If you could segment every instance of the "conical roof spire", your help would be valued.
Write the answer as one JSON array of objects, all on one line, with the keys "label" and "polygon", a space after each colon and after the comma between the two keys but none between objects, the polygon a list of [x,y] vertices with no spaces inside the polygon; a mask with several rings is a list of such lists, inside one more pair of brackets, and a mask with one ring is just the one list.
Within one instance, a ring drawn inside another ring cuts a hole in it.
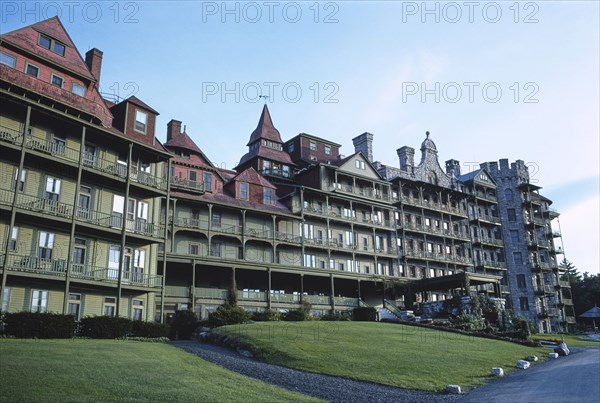
[{"label": "conical roof spire", "polygon": [[267,106],[265,103],[258,124],[256,128],[252,133],[249,141],[247,146],[261,139],[269,140],[275,142],[282,144],[283,143],[279,132],[274,126]]}]

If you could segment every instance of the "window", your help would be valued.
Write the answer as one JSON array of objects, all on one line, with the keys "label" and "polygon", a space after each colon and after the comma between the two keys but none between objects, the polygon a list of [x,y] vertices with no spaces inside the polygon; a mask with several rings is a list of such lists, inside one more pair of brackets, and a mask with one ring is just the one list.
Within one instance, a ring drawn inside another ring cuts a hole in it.
[{"label": "window", "polygon": [[221,227],[221,213],[219,212],[213,212],[212,215],[212,219],[211,221],[213,226]]},{"label": "window", "polygon": [[304,266],[307,267],[316,267],[316,256],[314,255],[308,254],[304,254]]},{"label": "window", "polygon": [[57,41],[43,34],[40,34],[38,42],[40,46],[60,55],[64,57],[66,46],[60,42]]},{"label": "window", "polygon": [[515,209],[513,208],[509,208],[508,210],[507,208],[507,213],[509,223],[510,222],[516,222],[516,216]]},{"label": "window", "polygon": [[86,245],[87,243],[85,239],[79,238],[75,238],[74,242],[74,246],[72,260],[72,269],[74,273],[83,273],[86,260]]},{"label": "window", "polygon": [[134,282],[143,282],[143,275],[145,267],[145,261],[146,251],[142,249],[134,249],[134,256],[132,272],[131,279]]},{"label": "window", "polygon": [[188,177],[189,181],[193,182],[197,182],[197,171],[191,170],[188,173]]},{"label": "window", "polygon": [[267,205],[271,205],[274,204],[273,195],[273,190],[270,188],[264,188],[263,193],[263,204]]},{"label": "window", "polygon": [[240,194],[239,198],[243,200],[248,200],[248,190],[249,186],[248,183],[244,182],[240,182],[239,187],[240,185]]},{"label": "window", "polygon": [[517,282],[518,288],[524,289],[526,288],[526,284],[525,275],[523,274],[518,274],[517,277]]},{"label": "window", "polygon": [[210,256],[220,257],[221,255],[221,244],[217,242],[212,242],[210,248]]},{"label": "window", "polygon": [[0,310],[3,312],[8,312],[9,305],[11,292],[11,288],[7,287],[5,287],[3,296],[2,301],[1,309]]},{"label": "window", "polygon": [[294,143],[290,143],[288,147],[288,151],[289,153],[293,153],[294,151]]},{"label": "window", "polygon": [[47,312],[48,298],[48,291],[42,290],[33,290],[32,295],[31,308],[31,312],[38,312],[42,313]]},{"label": "window", "polygon": [[9,244],[9,250],[14,251],[18,250],[17,249],[17,241],[18,237],[19,227],[13,226],[12,230],[11,237]]},{"label": "window", "polygon": [[38,78],[39,74],[39,68],[36,66],[26,63],[25,73],[33,77]]},{"label": "window", "polygon": [[61,155],[65,153],[66,146],[66,142],[65,138],[63,138],[53,135],[51,144],[52,148],[51,149],[53,154],[61,154]]},{"label": "window", "polygon": [[312,141],[310,141],[309,146],[310,150],[312,151],[316,151],[317,147],[316,143]]},{"label": "window", "polygon": [[517,230],[510,230],[510,235],[511,241],[513,244],[517,244],[519,241],[519,234]]},{"label": "window", "polygon": [[15,68],[16,64],[16,58],[13,56],[9,54],[2,51],[0,51],[0,63],[8,66],[12,68]]},{"label": "window", "polygon": [[68,309],[67,314],[72,315],[74,316],[76,320],[80,320],[81,302],[81,295],[79,294],[75,294],[69,293],[68,296]]},{"label": "window", "polygon": [[203,172],[203,179],[205,191],[210,192],[212,192],[212,174],[209,172]]},{"label": "window", "polygon": [[522,259],[522,255],[521,252],[513,252],[513,257],[515,265],[516,264],[521,264],[523,263]]},{"label": "window", "polygon": [[85,96],[85,87],[82,85],[78,83],[72,83],[72,87],[71,92],[76,95],[83,97]]},{"label": "window", "polygon": [[356,161],[355,159],[355,167],[358,169],[365,170],[366,168],[365,162],[357,159]]},{"label": "window", "polygon": [[135,130],[144,133],[146,133],[147,118],[147,114],[146,113],[139,110],[136,110],[135,117]]},{"label": "window", "polygon": [[326,145],[324,148],[324,151],[326,155],[331,155],[331,146]]},{"label": "window", "polygon": [[305,222],[304,227],[304,229],[303,234],[305,239],[314,239],[314,226],[311,224],[306,224]]},{"label": "window", "polygon": [[54,242],[55,234],[42,231],[39,232],[38,253],[38,257],[44,259],[52,259],[52,250]]},{"label": "window", "polygon": [[15,190],[15,186],[19,192],[23,192],[24,190],[25,181],[26,177],[26,171],[24,168],[19,176],[19,172],[18,167],[16,167],[15,170],[14,182],[12,187],[11,190]]},{"label": "window", "polygon": [[350,231],[345,231],[345,244],[349,246],[352,246],[353,244],[353,233]]},{"label": "window", "polygon": [[133,300],[132,301],[132,320],[142,320],[143,318],[143,301],[141,300],[135,299]]},{"label": "window", "polygon": [[103,315],[111,317],[115,316],[116,306],[116,298],[114,297],[104,297],[103,310]]},{"label": "window", "polygon": [[199,246],[198,244],[194,244],[190,243],[189,246],[189,254],[194,255],[198,255],[199,253]]},{"label": "window", "polygon": [[505,197],[506,201],[513,201],[513,192],[510,188],[506,188],[508,189],[505,189]]},{"label": "window", "polygon": [[64,81],[62,77],[52,74],[51,79],[51,84],[56,86],[62,88],[63,86]]},{"label": "window", "polygon": [[519,298],[520,306],[520,310],[523,311],[528,311],[529,309],[528,298],[526,297],[521,297]]}]

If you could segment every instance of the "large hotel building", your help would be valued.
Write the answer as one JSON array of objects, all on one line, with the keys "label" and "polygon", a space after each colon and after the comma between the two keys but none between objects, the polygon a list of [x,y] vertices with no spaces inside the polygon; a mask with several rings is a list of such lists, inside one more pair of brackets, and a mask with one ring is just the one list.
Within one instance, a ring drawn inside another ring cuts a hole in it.
[{"label": "large hotel building", "polygon": [[103,52],[93,48],[82,57],[57,17],[0,36],[0,236],[1,310],[69,313],[76,316],[115,315],[136,319],[165,321],[178,309],[193,309],[202,319],[236,293],[238,304],[249,311],[298,308],[307,301],[315,313],[346,310],[367,305],[387,309],[398,316],[403,309],[426,312],[434,304],[457,295],[484,293],[503,300],[515,313],[537,323],[541,331],[558,331],[575,322],[569,285],[561,280],[559,234],[552,222],[559,215],[529,179],[527,167],[521,160],[483,163],[476,171],[461,173],[461,162],[451,159],[440,165],[436,145],[427,133],[420,147],[420,160],[415,162],[415,149],[406,145],[398,149],[399,166],[386,166],[374,160],[372,149],[374,136],[366,132],[352,139],[355,148],[350,156],[340,154],[340,144],[302,132],[284,142],[265,105],[246,145],[247,151],[233,171],[214,166],[178,120],[171,119],[165,131],[156,127],[157,111],[134,95],[124,100],[106,100],[99,91]]}]

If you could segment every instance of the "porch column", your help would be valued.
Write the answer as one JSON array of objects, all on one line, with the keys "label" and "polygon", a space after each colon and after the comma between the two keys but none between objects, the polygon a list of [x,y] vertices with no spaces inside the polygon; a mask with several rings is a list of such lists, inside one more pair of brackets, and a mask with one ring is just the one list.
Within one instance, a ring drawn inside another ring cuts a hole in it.
[{"label": "porch column", "polygon": [[330,274],[331,293],[331,306],[332,312],[335,311],[335,303],[334,299],[335,295],[334,280],[333,274]]}]

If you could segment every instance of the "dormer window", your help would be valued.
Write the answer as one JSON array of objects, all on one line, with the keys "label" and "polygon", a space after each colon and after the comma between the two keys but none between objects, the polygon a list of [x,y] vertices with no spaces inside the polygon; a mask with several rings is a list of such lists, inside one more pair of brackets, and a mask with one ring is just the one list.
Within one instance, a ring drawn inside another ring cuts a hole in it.
[{"label": "dormer window", "polygon": [[142,133],[146,134],[147,119],[147,115],[146,113],[139,110],[136,110],[135,117],[135,130]]},{"label": "dormer window", "polygon": [[60,55],[63,56],[65,55],[66,46],[60,42],[57,41],[45,35],[40,34],[38,43],[40,46]]},{"label": "dormer window", "polygon": [[289,144],[288,148],[288,152],[291,153],[295,152],[294,151],[294,143],[290,143],[292,144]]},{"label": "dormer window", "polygon": [[273,205],[273,190],[270,188],[264,188],[263,193],[263,204],[268,205]]},{"label": "dormer window", "polygon": [[249,187],[248,183],[244,182],[240,182],[239,185],[239,198],[242,200],[248,200],[248,191]]}]

